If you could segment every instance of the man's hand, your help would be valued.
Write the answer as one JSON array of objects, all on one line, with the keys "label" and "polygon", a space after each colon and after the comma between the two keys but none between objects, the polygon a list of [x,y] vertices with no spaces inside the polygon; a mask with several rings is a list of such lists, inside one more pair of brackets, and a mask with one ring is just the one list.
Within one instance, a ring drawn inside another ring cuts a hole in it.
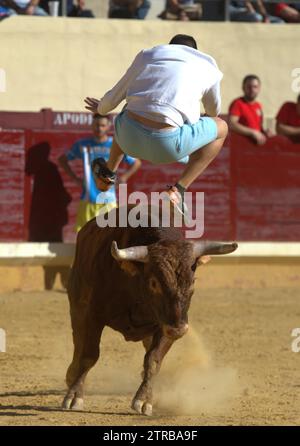
[{"label": "man's hand", "polygon": [[119,180],[118,178],[119,183],[127,183],[129,179],[141,166],[141,164],[142,164],[140,159],[135,159],[135,160],[134,164],[131,165],[128,170],[121,175],[120,174]]},{"label": "man's hand", "polygon": [[179,14],[179,20],[182,21],[188,21],[190,20],[188,16],[184,10],[181,10]]},{"label": "man's hand", "polygon": [[67,174],[72,180],[72,181],[78,185],[78,186],[83,187],[84,184],[83,179],[79,178],[71,168],[69,164],[69,162],[65,154],[62,154],[58,159],[59,164],[61,167]]},{"label": "man's hand", "polygon": [[86,109],[95,114],[96,113],[98,112],[98,106],[100,102],[100,101],[94,98],[92,98],[87,97],[84,101],[87,105],[85,107]]},{"label": "man's hand", "polygon": [[261,132],[257,130],[253,130],[251,134],[252,139],[254,140],[256,144],[261,145],[265,144],[265,143],[267,139],[266,135],[265,135]]},{"label": "man's hand", "polygon": [[125,183],[127,183],[128,179],[128,175],[124,174],[123,174],[119,176],[118,181],[120,184]]},{"label": "man's hand", "polygon": [[25,12],[25,14],[28,15],[32,15],[34,14],[35,6],[31,4],[30,4],[26,7]]},{"label": "man's hand", "polygon": [[271,129],[266,129],[264,132],[267,138],[271,138],[272,137],[276,135],[272,132],[272,131]]}]

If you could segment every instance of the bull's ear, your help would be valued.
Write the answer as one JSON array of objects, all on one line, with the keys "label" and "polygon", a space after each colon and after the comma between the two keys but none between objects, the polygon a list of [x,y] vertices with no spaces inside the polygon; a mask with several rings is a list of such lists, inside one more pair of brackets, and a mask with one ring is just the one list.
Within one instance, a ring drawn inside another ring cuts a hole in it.
[{"label": "bull's ear", "polygon": [[140,272],[139,269],[138,264],[137,266],[136,262],[132,262],[127,260],[122,260],[124,261],[119,262],[120,268],[127,274],[131,276],[135,276]]},{"label": "bull's ear", "polygon": [[207,263],[211,260],[211,257],[207,255],[202,256],[198,257],[192,266],[192,270],[194,271],[198,268],[196,267],[203,265]]}]

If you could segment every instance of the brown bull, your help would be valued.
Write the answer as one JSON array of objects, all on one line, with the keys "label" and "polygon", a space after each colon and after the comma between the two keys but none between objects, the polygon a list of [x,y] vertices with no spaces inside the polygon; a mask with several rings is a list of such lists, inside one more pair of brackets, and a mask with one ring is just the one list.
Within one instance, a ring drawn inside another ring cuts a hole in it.
[{"label": "brown bull", "polygon": [[195,271],[203,256],[230,253],[237,248],[237,243],[192,242],[184,239],[181,231],[177,228],[153,228],[149,227],[127,228],[99,228],[95,218],[83,227],[78,236],[75,258],[69,282],[68,292],[73,333],[74,355],[67,372],[66,380],[69,389],[63,402],[64,409],[83,409],[83,391],[85,376],[98,360],[100,339],[104,327],[108,326],[122,333],[127,341],[142,341],[145,347],[143,380],[132,401],[132,408],[138,412],[147,415],[152,415],[152,380],[159,370],[163,359],[175,340],[183,336],[188,331],[188,311],[193,293]]}]

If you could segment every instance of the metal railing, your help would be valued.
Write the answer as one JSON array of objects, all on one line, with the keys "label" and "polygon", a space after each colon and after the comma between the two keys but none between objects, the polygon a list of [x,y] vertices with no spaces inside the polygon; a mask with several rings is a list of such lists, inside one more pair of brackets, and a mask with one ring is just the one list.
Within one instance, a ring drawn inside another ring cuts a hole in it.
[{"label": "metal railing", "polygon": [[62,0],[62,16],[67,16],[67,0]]}]

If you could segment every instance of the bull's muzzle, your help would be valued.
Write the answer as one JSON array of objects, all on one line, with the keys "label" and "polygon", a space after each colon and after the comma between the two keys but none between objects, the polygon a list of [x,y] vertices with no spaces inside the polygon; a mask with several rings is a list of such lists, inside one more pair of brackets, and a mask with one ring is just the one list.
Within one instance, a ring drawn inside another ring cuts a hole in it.
[{"label": "bull's muzzle", "polygon": [[176,339],[180,338],[186,334],[188,330],[188,324],[186,323],[176,327],[168,325],[164,325],[163,328],[163,335],[169,338]]}]

